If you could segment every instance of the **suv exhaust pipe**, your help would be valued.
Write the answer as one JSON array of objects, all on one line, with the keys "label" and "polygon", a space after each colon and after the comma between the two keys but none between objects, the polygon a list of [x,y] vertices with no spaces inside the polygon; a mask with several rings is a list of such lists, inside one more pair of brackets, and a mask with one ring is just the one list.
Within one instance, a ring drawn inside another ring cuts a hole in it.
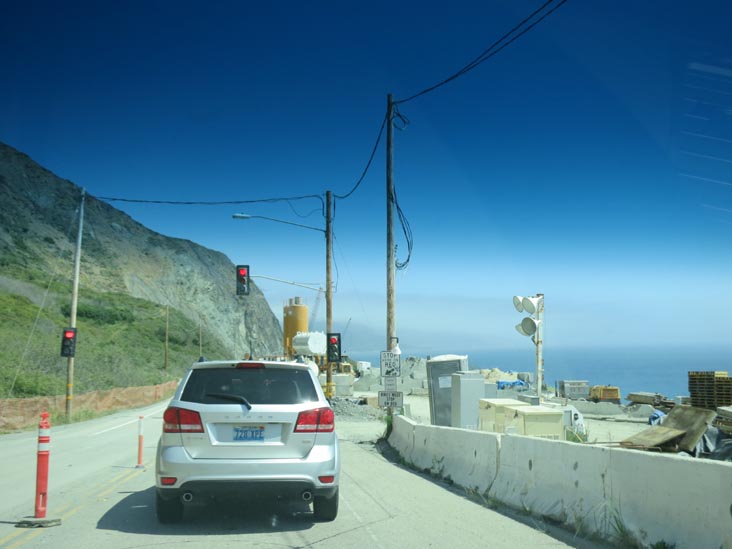
[{"label": "suv exhaust pipe", "polygon": [[181,498],[184,503],[189,503],[193,500],[193,496],[194,497],[192,492],[185,492],[182,496]]},{"label": "suv exhaust pipe", "polygon": [[303,491],[301,496],[303,501],[308,502],[310,502],[312,499],[312,492],[308,490],[304,490],[306,491]]}]

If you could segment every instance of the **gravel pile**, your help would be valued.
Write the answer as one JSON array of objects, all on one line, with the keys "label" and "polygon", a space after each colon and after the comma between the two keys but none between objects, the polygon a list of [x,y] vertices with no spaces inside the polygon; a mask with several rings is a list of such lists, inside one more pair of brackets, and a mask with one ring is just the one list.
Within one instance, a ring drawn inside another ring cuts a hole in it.
[{"label": "gravel pile", "polygon": [[382,421],[385,415],[384,411],[373,407],[367,404],[364,398],[348,398],[336,397],[331,401],[331,405],[337,417],[343,418],[349,421]]}]

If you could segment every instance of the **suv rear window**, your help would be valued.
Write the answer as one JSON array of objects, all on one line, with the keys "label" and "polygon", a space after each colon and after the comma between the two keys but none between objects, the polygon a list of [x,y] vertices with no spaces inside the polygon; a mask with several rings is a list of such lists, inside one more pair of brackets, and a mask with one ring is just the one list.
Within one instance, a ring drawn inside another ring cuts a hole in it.
[{"label": "suv rear window", "polygon": [[309,372],[283,368],[272,368],[240,369],[229,367],[230,368],[198,369],[192,370],[180,400],[205,404],[223,404],[235,402],[237,398],[244,397],[249,404],[293,404],[317,401],[318,396]]}]

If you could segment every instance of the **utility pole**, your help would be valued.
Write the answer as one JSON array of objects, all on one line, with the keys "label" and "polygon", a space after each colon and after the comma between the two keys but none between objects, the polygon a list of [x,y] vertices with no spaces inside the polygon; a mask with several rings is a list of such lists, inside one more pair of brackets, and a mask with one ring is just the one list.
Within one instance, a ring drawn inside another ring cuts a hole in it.
[{"label": "utility pole", "polygon": [[387,268],[386,289],[387,307],[386,330],[386,349],[391,350],[390,346],[396,337],[395,316],[395,266],[394,219],[394,194],[393,171],[393,127],[392,123],[393,113],[393,94],[387,94],[387,109],[386,174],[386,194],[387,202],[386,206],[387,238],[387,251],[386,258]]},{"label": "utility pole", "polygon": [[[325,226],[326,248],[326,333],[332,333],[332,272],[331,268],[332,260],[332,191],[326,191],[326,217]],[[328,362],[326,373],[326,395],[330,398],[334,396],[333,369],[333,362]]]},{"label": "utility pole", "polygon": [[543,376],[544,370],[543,347],[543,334],[544,298],[544,294],[540,293],[536,294],[539,299],[537,310],[537,326],[535,338],[536,350],[536,367],[537,389],[537,394],[539,398],[539,404],[541,404],[542,398]]},{"label": "utility pole", "polygon": [[169,336],[169,305],[166,305],[166,315],[165,334],[165,338],[164,361],[164,370],[168,370],[168,358]]},{"label": "utility pole", "polygon": [[[79,277],[80,271],[80,259],[83,229],[83,224],[85,197],[85,188],[81,188],[81,201],[79,213],[79,222],[75,254],[74,267],[74,276],[72,294],[71,314],[70,323],[71,328],[76,328]],[[66,402],[66,418],[70,423],[72,412],[74,365],[74,357],[72,356],[67,358],[67,379]]]}]

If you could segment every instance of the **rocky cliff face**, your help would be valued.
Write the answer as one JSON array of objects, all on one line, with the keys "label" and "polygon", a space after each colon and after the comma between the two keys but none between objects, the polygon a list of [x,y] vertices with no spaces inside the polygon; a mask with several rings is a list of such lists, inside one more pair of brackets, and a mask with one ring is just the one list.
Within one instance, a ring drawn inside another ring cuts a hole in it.
[{"label": "rocky cliff face", "polygon": [[[105,293],[122,293],[174,308],[196,323],[202,322],[230,351],[233,357],[250,353],[257,356],[282,354],[282,329],[260,290],[252,283],[250,296],[240,297],[235,296],[234,264],[223,254],[203,247],[193,242],[164,236],[148,229],[117,209],[86,194],[80,281],[80,293],[86,288]],[[78,227],[78,209],[81,199],[81,189],[70,181],[59,178],[10,146],[0,143],[0,277],[0,289],[11,294],[20,285],[14,281],[31,282],[41,291],[51,274],[60,280],[70,280],[73,276],[73,258]]]}]

